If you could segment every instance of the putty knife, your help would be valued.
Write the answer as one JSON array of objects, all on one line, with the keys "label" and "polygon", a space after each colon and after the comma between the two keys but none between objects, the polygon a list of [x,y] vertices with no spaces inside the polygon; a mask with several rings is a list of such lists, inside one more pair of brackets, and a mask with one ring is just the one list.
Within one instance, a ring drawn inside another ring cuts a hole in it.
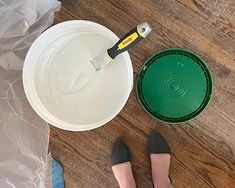
[{"label": "putty knife", "polygon": [[150,26],[147,22],[145,22],[141,24],[134,28],[125,35],[112,47],[108,49],[104,52],[100,54],[93,59],[89,61],[93,67],[88,69],[77,78],[75,82],[71,83],[67,89],[67,93],[74,94],[80,91],[87,83],[93,76],[96,72],[101,70],[107,66],[115,57],[134,46],[148,35],[151,31],[152,30]]}]

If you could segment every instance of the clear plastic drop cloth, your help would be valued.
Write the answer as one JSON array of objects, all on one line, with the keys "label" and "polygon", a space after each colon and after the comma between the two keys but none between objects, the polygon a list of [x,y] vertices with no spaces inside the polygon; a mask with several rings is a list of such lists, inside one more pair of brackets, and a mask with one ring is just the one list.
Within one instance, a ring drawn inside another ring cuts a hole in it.
[{"label": "clear plastic drop cloth", "polygon": [[52,187],[51,166],[51,157],[48,153],[49,135],[49,125],[41,119],[33,110],[27,100],[23,89],[22,78],[22,70],[24,59],[29,48],[33,41],[47,28],[53,23],[54,12],[60,8],[60,3],[56,0],[0,0],[0,188],[43,188]]},{"label": "clear plastic drop cloth", "polygon": [[27,52],[30,46],[35,39],[47,28],[53,23],[54,12],[60,8],[60,3],[56,0],[0,0],[0,53],[0,66],[6,70],[22,70],[24,59]]}]

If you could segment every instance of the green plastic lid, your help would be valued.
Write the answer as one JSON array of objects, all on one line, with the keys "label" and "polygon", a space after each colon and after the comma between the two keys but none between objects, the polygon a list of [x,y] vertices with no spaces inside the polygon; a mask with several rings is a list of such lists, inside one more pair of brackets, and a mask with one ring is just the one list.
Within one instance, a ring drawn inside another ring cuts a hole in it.
[{"label": "green plastic lid", "polygon": [[212,89],[212,78],[207,66],[201,58],[192,52],[182,49],[174,48],[161,51],[148,59],[141,69],[137,83],[137,95],[139,100],[147,112],[159,120],[171,123],[178,123],[187,121],[199,115],[207,105],[210,100]]}]

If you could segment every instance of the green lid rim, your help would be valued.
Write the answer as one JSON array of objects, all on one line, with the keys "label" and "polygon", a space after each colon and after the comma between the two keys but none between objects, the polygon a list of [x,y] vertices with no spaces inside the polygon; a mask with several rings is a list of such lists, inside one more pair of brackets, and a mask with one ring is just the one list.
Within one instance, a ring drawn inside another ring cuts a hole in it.
[{"label": "green lid rim", "polygon": [[[204,110],[208,105],[211,99],[212,93],[213,87],[212,89],[213,81],[210,70],[209,70],[207,65],[202,58],[193,52],[185,49],[179,48],[170,48],[159,51],[148,59],[143,65],[140,70],[139,73],[137,81],[136,88],[137,97],[143,107],[145,111],[153,117],[163,122],[167,122],[171,124],[175,124],[185,122],[191,120],[191,119],[196,117],[204,111]],[[142,79],[144,75],[145,71],[148,67],[154,60],[158,59],[166,54],[167,53],[168,54],[172,53],[173,54],[182,54],[189,57],[194,59],[198,64],[198,61],[200,66],[203,70],[206,78],[207,84],[207,89],[205,97],[201,105],[192,113],[186,116],[178,118],[171,118],[163,116],[158,114],[149,107],[145,101],[144,97],[142,94],[142,89],[141,91],[142,85]]]}]

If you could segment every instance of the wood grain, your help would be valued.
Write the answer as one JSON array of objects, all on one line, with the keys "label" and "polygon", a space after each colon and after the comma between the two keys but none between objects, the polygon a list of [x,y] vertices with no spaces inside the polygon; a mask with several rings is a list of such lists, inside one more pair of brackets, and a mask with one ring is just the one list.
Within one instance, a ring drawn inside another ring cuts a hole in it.
[{"label": "wood grain", "polygon": [[200,116],[193,120],[179,125],[171,125],[159,122],[148,115],[142,108],[137,99],[135,90],[133,90],[127,104],[116,118],[101,128],[85,132],[72,132],[60,130],[51,126],[50,148],[53,157],[63,164],[66,188],[113,188],[118,187],[111,170],[110,158],[112,145],[116,138],[120,136],[129,145],[133,158],[133,168],[138,187],[143,188],[151,188],[150,162],[146,150],[146,144],[149,133],[154,130],[160,131],[168,141],[172,149],[171,175],[174,187],[179,188],[230,188],[235,187],[235,70],[235,0],[230,0],[108,0],[62,0],[62,9],[55,14],[55,23],[73,19],[81,19],[90,20],[101,24],[109,28],[120,36],[137,24],[147,20],[153,28],[152,34],[143,42],[130,51],[131,58],[133,63],[134,75],[136,77],[141,66],[148,58],[159,50],[172,47],[179,47],[191,50],[200,55],[207,63],[213,75],[214,85],[213,97],[209,106]]}]

